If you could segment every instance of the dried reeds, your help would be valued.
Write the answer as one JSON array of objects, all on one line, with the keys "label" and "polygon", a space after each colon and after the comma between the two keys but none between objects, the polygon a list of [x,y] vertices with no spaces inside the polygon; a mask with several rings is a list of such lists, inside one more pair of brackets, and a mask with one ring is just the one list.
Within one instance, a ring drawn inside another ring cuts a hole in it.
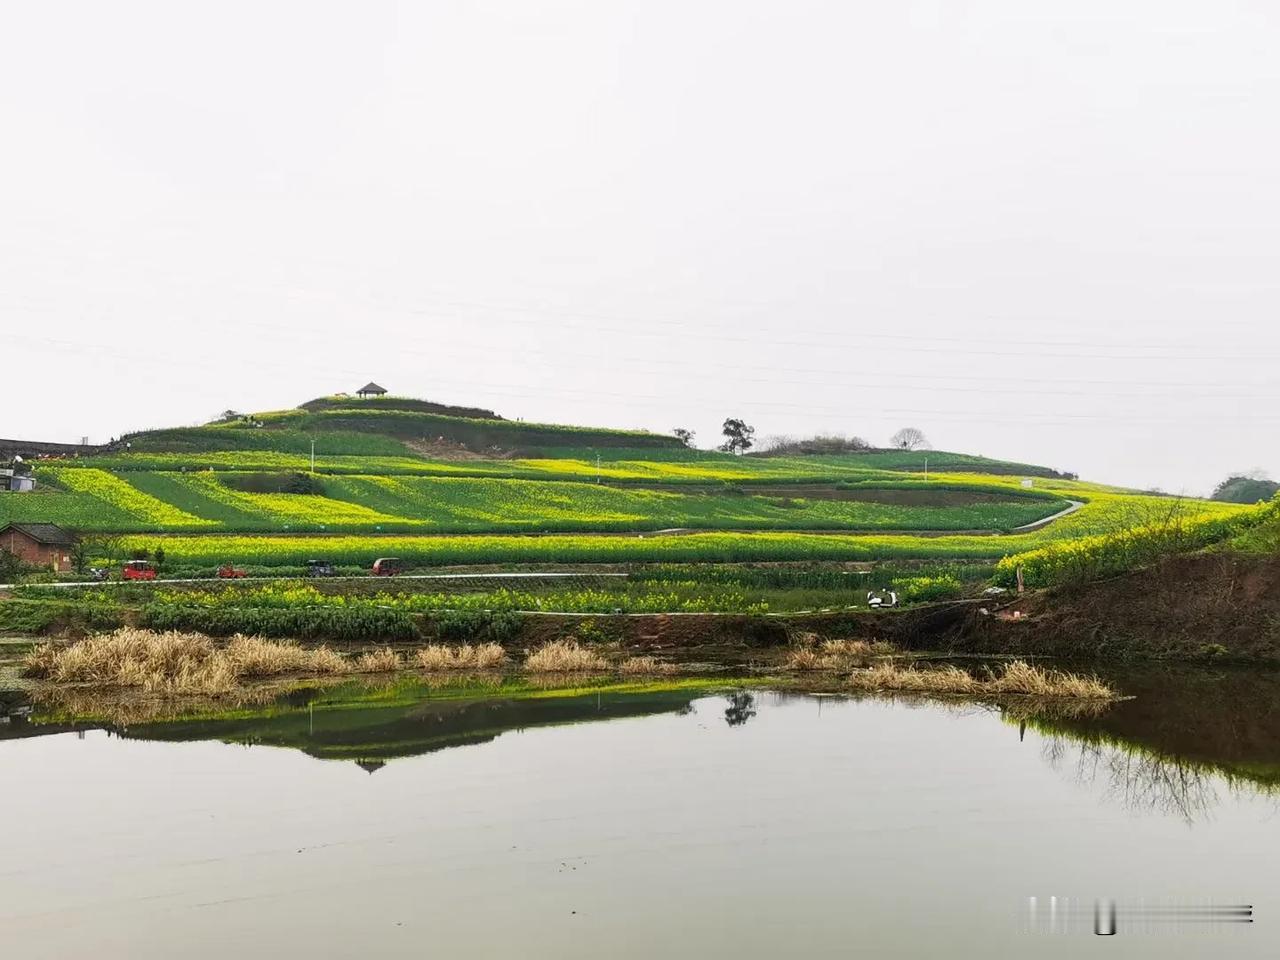
[{"label": "dried reeds", "polygon": [[493,669],[501,666],[505,663],[507,656],[503,647],[495,642],[477,645],[464,644],[459,646],[431,645],[417,650],[416,659],[419,665],[429,671],[469,669]]},{"label": "dried reeds", "polygon": [[571,638],[551,641],[528,656],[525,662],[525,669],[531,672],[543,672],[552,673],[598,671],[607,669],[608,663],[598,654]]},{"label": "dried reeds", "polygon": [[901,692],[942,695],[977,695],[981,696],[1024,695],[1040,698],[1109,699],[1116,697],[1115,691],[1098,678],[1042,668],[1017,660],[1003,665],[998,673],[990,673],[984,678],[979,678],[953,665],[933,668],[920,668],[887,662],[853,672],[848,679],[848,685],[855,690],[870,692]]},{"label": "dried reeds", "polygon": [[654,675],[669,674],[675,672],[676,668],[674,664],[659,660],[652,656],[642,655],[628,658],[619,665],[618,669],[621,674],[628,675]]},{"label": "dried reeds", "polygon": [[126,627],[107,634],[90,637],[67,646],[44,645],[29,653],[24,662],[26,675],[59,683],[79,683],[139,687],[144,690],[189,693],[221,693],[232,689],[245,680],[293,674],[321,675],[349,672],[350,662],[326,647],[302,648],[294,644],[238,635],[221,647],[204,635],[174,631],[162,633]]},{"label": "dried reeds", "polygon": [[814,638],[791,652],[786,662],[788,668],[796,670],[834,670],[845,669],[864,664],[873,657],[886,656],[895,652],[895,648],[889,643],[843,639],[818,641]]},{"label": "dried reeds", "polygon": [[354,668],[355,672],[370,673],[392,672],[399,670],[403,665],[403,659],[397,651],[384,647],[376,650],[362,653],[355,661]]},{"label": "dried reeds", "polygon": [[1103,681],[1094,675],[1082,675],[1054,669],[1044,669],[1020,660],[1015,660],[1003,666],[1002,672],[988,681],[992,692],[1000,693],[1021,694],[1037,697],[1060,697],[1078,699],[1103,699],[1115,697],[1115,692]]}]

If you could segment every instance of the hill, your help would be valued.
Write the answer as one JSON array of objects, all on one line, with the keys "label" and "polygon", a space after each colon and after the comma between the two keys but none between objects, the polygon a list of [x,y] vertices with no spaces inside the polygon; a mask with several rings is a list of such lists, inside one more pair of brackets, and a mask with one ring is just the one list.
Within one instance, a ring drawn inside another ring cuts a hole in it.
[{"label": "hill", "polygon": [[122,437],[134,452],[202,452],[236,450],[310,453],[313,440],[317,454],[357,456],[412,456],[416,452],[458,456],[486,454],[491,456],[536,455],[548,448],[614,448],[678,450],[684,446],[677,438],[643,432],[508,421],[487,410],[455,407],[413,399],[388,397],[361,399],[334,397],[310,401],[296,409],[240,415],[196,427],[152,429]]},{"label": "hill", "polygon": [[[640,432],[528,423],[503,419],[492,411],[400,398],[327,397],[287,410],[228,417],[202,426],[142,431],[127,438],[128,447],[89,457],[49,457],[35,461],[37,491],[0,496],[0,521],[47,521],[89,534],[140,535],[133,547],[154,546],[164,534],[167,555],[199,565],[216,556],[264,565],[297,563],[304,553],[330,554],[356,564],[392,552],[423,563],[647,561],[663,559],[741,561],[931,558],[997,560],[1008,554],[1154,522],[1175,505],[1189,518],[1227,518],[1242,508],[1230,504],[1178,501],[1066,479],[1049,468],[944,451],[869,450],[835,455],[748,457],[688,449],[677,438]],[[333,538],[328,547],[300,533]]]}]

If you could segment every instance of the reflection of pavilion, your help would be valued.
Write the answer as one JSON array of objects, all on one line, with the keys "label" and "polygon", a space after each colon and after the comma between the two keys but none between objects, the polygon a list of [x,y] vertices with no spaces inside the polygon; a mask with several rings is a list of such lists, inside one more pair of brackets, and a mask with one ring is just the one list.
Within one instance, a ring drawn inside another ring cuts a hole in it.
[{"label": "reflection of pavilion", "polygon": [[367,772],[367,773],[372,774],[386,765],[385,761],[356,760],[355,764]]}]

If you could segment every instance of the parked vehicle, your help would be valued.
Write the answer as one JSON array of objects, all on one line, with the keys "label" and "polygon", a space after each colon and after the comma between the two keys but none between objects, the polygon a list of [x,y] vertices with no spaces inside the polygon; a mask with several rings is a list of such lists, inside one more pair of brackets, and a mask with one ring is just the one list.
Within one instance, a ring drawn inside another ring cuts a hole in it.
[{"label": "parked vehicle", "polygon": [[331,577],[336,575],[336,570],[332,561],[324,560],[309,560],[307,563],[307,577]]},{"label": "parked vehicle", "polygon": [[404,568],[404,562],[399,558],[389,557],[376,559],[372,568],[372,572],[374,576],[394,576],[403,572]]},{"label": "parked vehicle", "polygon": [[122,579],[129,580],[154,580],[157,576],[157,572],[150,562],[145,560],[134,560],[126,563],[122,566]]},{"label": "parked vehicle", "polygon": [[219,567],[217,571],[217,577],[225,579],[242,578],[246,576],[246,570],[226,564]]},{"label": "parked vehicle", "polygon": [[91,580],[99,582],[106,581],[109,576],[109,572],[106,568],[96,567],[92,567],[89,571]]}]

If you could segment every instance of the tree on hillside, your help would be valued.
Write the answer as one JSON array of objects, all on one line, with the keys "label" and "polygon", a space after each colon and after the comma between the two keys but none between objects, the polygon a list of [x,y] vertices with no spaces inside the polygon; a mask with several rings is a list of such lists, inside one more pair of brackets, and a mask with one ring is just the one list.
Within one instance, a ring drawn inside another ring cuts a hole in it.
[{"label": "tree on hillside", "polygon": [[1273,498],[1280,490],[1280,484],[1273,481],[1262,475],[1254,474],[1252,475],[1234,475],[1226,479],[1215,488],[1211,498],[1216,501],[1245,504],[1252,504]]},{"label": "tree on hillside", "polygon": [[727,418],[723,424],[722,431],[726,439],[719,449],[725,452],[740,454],[751,448],[754,443],[755,428],[746,424],[742,419],[734,418]]},{"label": "tree on hillside", "polygon": [[921,430],[913,427],[906,427],[896,432],[891,439],[891,445],[897,449],[912,451],[928,447],[927,438]]},{"label": "tree on hillside", "polygon": [[96,534],[80,537],[72,547],[70,553],[73,569],[80,575],[87,573],[93,560],[101,559],[110,564],[120,557],[120,537],[103,534]]},{"label": "tree on hillside", "polygon": [[685,447],[693,448],[694,432],[685,428],[675,428],[671,433],[683,443]]},{"label": "tree on hillside", "polygon": [[14,583],[18,582],[27,565],[15,554],[4,548],[0,548],[0,583]]}]

